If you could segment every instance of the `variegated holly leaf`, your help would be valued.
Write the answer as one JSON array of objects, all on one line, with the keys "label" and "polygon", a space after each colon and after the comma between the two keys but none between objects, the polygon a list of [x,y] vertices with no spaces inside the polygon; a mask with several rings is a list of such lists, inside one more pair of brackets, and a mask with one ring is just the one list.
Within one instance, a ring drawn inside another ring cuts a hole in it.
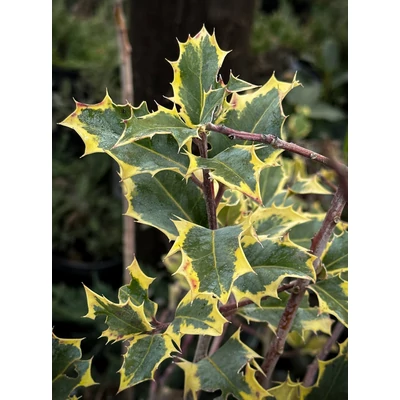
[{"label": "variegated holly leaf", "polygon": [[306,222],[308,219],[305,215],[297,212],[290,206],[285,207],[273,205],[267,208],[259,207],[249,218],[248,223],[252,228],[252,232],[255,237],[260,236],[267,236],[271,238],[281,237],[296,225]]},{"label": "variegated holly leaf", "polygon": [[94,319],[99,316],[106,316],[105,322],[108,327],[105,331],[103,331],[100,337],[107,337],[107,342],[125,340],[141,333],[149,332],[153,329],[146,316],[144,310],[144,302],[139,306],[135,305],[129,297],[125,302],[113,303],[103,296],[98,295],[85,286],[84,286],[86,294],[88,307],[88,313],[83,317]]},{"label": "variegated holly leaf", "polygon": [[188,177],[195,171],[199,169],[209,169],[211,177],[231,189],[237,190],[261,204],[261,197],[259,185],[259,176],[262,169],[275,164],[274,159],[269,160],[271,164],[262,163],[255,153],[257,146],[243,146],[237,145],[229,148],[212,158],[204,158],[195,156],[187,152],[190,162],[187,172]]},{"label": "variegated holly leaf", "polygon": [[319,400],[323,398],[329,400],[344,399],[348,399],[348,338],[343,343],[339,344],[339,354],[335,357],[327,361],[322,361],[318,360],[319,370],[317,381],[311,392],[307,397],[307,400]]},{"label": "variegated holly leaf", "polygon": [[263,238],[260,242],[248,236],[243,239],[243,248],[246,257],[256,274],[244,274],[238,278],[235,282],[232,290],[237,301],[243,298],[247,298],[259,305],[263,296],[278,297],[277,290],[283,279],[287,277],[292,277],[315,280],[315,272],[313,266],[313,261],[317,258],[308,253],[306,249],[296,245],[286,236],[282,240]]},{"label": "variegated holly leaf", "polygon": [[[197,392],[201,390],[208,392],[213,392],[217,390],[221,390],[220,400],[227,399],[230,394],[235,398],[241,400],[263,399],[269,394],[257,381],[255,377],[256,370],[260,370],[257,363],[255,362],[255,358],[263,358],[240,340],[239,329],[229,339],[225,344],[212,355],[201,360],[196,364],[183,360],[177,364],[185,372],[185,385],[184,390],[186,399],[190,392],[194,400],[198,400]],[[246,365],[245,372],[240,372]],[[256,369],[251,368],[250,365],[254,366]]]},{"label": "variegated holly leaf", "polygon": [[105,152],[117,162],[120,168],[121,180],[137,174],[147,172],[153,175],[162,170],[173,170],[184,175],[188,164],[188,158],[178,152],[178,145],[171,135],[157,135],[153,137],[135,141],[119,147],[114,147],[125,130],[126,125],[130,126],[133,122],[150,113],[145,102],[136,108],[129,105],[118,105],[113,102],[107,93],[102,102],[94,105],[85,104],[77,102],[75,111],[60,124],[75,130],[81,137],[85,144],[85,155],[96,152]]},{"label": "variegated holly leaf", "polygon": [[247,260],[244,255],[240,241],[242,233],[242,226],[239,225],[226,227],[215,230],[211,230],[184,220],[173,221],[179,233],[179,235],[167,256],[167,257],[181,250],[182,254],[182,263],[177,273],[184,275],[190,286],[193,300],[200,293],[206,293],[214,295],[224,304],[228,301],[234,281],[240,276],[247,273],[254,273]]},{"label": "variegated holly leaf", "polygon": [[299,174],[295,180],[293,184],[291,184],[288,188],[289,191],[296,194],[321,194],[323,195],[332,194],[332,191],[327,189],[323,186],[321,184],[317,175],[313,175],[306,178],[302,178]]},{"label": "variegated holly leaf", "polygon": [[329,246],[327,250],[324,254],[322,260],[327,271],[329,275],[335,275],[339,274],[348,270],[348,232],[344,231],[339,235],[334,235],[333,240],[327,245]]},{"label": "variegated holly leaf", "polygon": [[275,400],[303,400],[308,399],[308,395],[311,391],[313,387],[304,387],[301,382],[293,382],[288,374],[286,381],[281,383],[273,388],[269,389],[269,393],[272,395]]},{"label": "variegated holly leaf", "polygon": [[[75,111],[59,124],[75,130],[82,139],[85,145],[85,150],[84,155],[99,152],[105,152],[111,149],[115,144],[124,131],[125,127],[124,121],[132,116],[134,108],[130,104],[122,105],[115,104],[107,93],[101,102],[94,104],[87,104],[75,101],[76,105]],[[142,103],[137,110],[139,114],[144,114],[148,113],[147,107],[146,103]]]},{"label": "variegated holly leaf", "polygon": [[144,311],[147,319],[151,321],[156,314],[158,306],[157,304],[149,299],[148,292],[149,285],[156,279],[148,277],[144,274],[139,265],[135,257],[130,266],[127,268],[131,277],[130,283],[121,287],[118,293],[119,303],[125,303],[128,299],[136,306],[140,306],[144,303]]},{"label": "variegated holly leaf", "polygon": [[[278,81],[273,74],[266,84],[254,91],[244,94],[233,93],[229,102],[224,101],[222,111],[216,121],[217,124],[223,124],[235,130],[263,134],[272,134],[280,138],[284,136],[282,127],[286,117],[283,112],[282,105],[282,101],[288,92],[301,83],[294,79],[291,83]],[[209,136],[209,141],[211,145],[210,156],[213,157],[222,151],[234,144],[251,144],[251,141],[231,140],[226,136],[212,131]],[[263,162],[282,153],[282,149],[276,149],[271,146],[265,146],[257,151],[257,155]]]},{"label": "variegated holly leaf", "polygon": [[[239,309],[238,314],[245,318],[248,321],[267,322],[272,331],[275,333],[280,320],[290,295],[287,293],[281,292],[278,299],[270,297],[261,301],[260,306],[253,304],[248,305]],[[295,316],[291,331],[299,334],[304,342],[306,332],[310,331],[315,333],[320,332],[330,335],[331,333],[331,327],[334,321],[330,318],[329,314],[319,314],[319,311],[317,307],[310,307],[307,294],[303,299]]]},{"label": "variegated holly leaf", "polygon": [[123,363],[121,368],[118,372],[120,373],[120,384],[118,393],[128,388],[138,384],[144,381],[154,379],[154,374],[161,362],[170,357],[172,352],[177,352],[170,337],[165,334],[155,334],[153,335],[137,335],[131,340],[123,357]]},{"label": "variegated holly leaf", "polygon": [[52,399],[57,400],[67,400],[77,398],[71,394],[77,387],[88,387],[97,384],[93,379],[91,375],[91,369],[92,359],[88,360],[81,360],[82,355],[81,346],[82,339],[64,339],[58,337],[52,332]]},{"label": "variegated holly leaf", "polygon": [[262,201],[263,207],[270,207],[273,203],[272,201],[276,195],[282,191],[286,182],[287,178],[285,174],[284,170],[280,164],[279,166],[266,168],[261,171],[259,182],[260,182],[260,190]]},{"label": "variegated holly leaf", "polygon": [[282,101],[287,94],[295,87],[299,85],[298,81],[294,79],[291,83],[282,82],[277,80],[274,74],[268,81],[268,82],[258,89],[250,93],[242,94],[234,93],[229,102],[225,104],[225,109],[223,113],[216,123],[221,123],[233,129],[252,133],[267,134],[272,134],[281,138],[282,136],[282,129],[283,123],[286,118],[282,109]]},{"label": "variegated holly leaf", "polygon": [[224,324],[228,322],[221,314],[218,309],[218,299],[210,295],[204,294],[198,294],[192,301],[192,296],[189,292],[179,304],[176,310],[174,319],[169,326],[166,332],[174,341],[179,347],[182,336],[186,334],[201,335],[220,336],[222,333]]},{"label": "variegated holly leaf", "polygon": [[231,71],[230,73],[229,80],[225,87],[229,92],[239,92],[251,90],[259,87],[259,85],[255,85],[240,79],[237,75],[236,78],[232,73]]},{"label": "variegated holly leaf", "polygon": [[174,76],[172,84],[173,94],[172,101],[181,107],[180,114],[188,126],[192,127],[211,122],[214,109],[222,104],[223,99],[225,95],[225,91],[216,80],[217,75],[225,57],[229,52],[223,51],[219,48],[214,34],[210,35],[204,26],[193,38],[189,35],[188,40],[184,43],[179,42],[179,56],[178,60],[170,63],[173,69]]},{"label": "variegated holly leaf", "polygon": [[152,226],[160,230],[171,240],[175,239],[178,233],[176,228],[172,221],[173,218],[179,217],[200,225],[208,226],[205,204],[203,195],[199,188],[190,180],[186,183],[182,176],[172,171],[162,171],[153,177],[148,174],[141,174],[122,181],[126,198],[128,202],[128,209],[126,214],[134,218],[140,223]]},{"label": "variegated holly leaf", "polygon": [[335,276],[318,282],[309,286],[309,289],[315,292],[318,298],[320,312],[323,313],[325,312],[333,315],[337,318],[347,327],[348,325],[348,282],[343,280],[339,275],[335,275]]},{"label": "variegated holly leaf", "polygon": [[182,119],[175,106],[171,109],[167,109],[159,104],[157,111],[138,118],[133,115],[130,119],[126,121],[126,128],[114,146],[114,148],[128,144],[145,138],[152,137],[157,134],[171,134],[175,139],[179,145],[179,149],[193,137],[198,137],[197,129],[188,126]]}]

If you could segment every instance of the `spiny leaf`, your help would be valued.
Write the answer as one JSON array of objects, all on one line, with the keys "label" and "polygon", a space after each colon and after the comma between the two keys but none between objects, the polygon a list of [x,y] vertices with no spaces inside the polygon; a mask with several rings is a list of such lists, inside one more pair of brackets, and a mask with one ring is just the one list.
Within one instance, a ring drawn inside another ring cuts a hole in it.
[{"label": "spiny leaf", "polygon": [[220,313],[218,309],[218,301],[219,300],[210,295],[198,294],[194,300],[189,292],[179,304],[176,310],[174,319],[165,333],[172,337],[176,344],[180,346],[181,337],[186,334],[201,335],[220,336],[222,333],[224,324],[228,322]]},{"label": "spiny leaf", "polygon": [[144,310],[146,317],[150,322],[156,314],[158,305],[154,302],[149,299],[148,294],[148,289],[150,285],[155,279],[147,276],[141,270],[136,258],[134,259],[129,267],[127,267],[131,277],[130,283],[121,287],[118,293],[119,303],[125,303],[129,299],[135,306],[140,306],[144,303]]},{"label": "spiny leaf", "polygon": [[307,400],[318,400],[322,399],[329,400],[348,399],[348,352],[347,348],[348,344],[347,338],[343,343],[339,344],[340,349],[338,355],[332,359],[327,361],[322,361],[318,360],[319,370],[316,386],[307,397]]},{"label": "spiny leaf", "polygon": [[[80,345],[83,339],[63,339],[58,337],[52,332],[52,399],[57,400],[66,400],[75,398],[75,396],[71,397],[71,392],[80,387],[88,387],[97,384],[92,378],[91,373],[91,367],[92,359],[88,360],[81,360],[82,353]],[[72,371],[73,377],[69,376]]]},{"label": "spiny leaf", "polygon": [[341,235],[334,235],[333,240],[329,244],[329,246],[322,259],[322,260],[329,275],[336,275],[345,271],[348,269],[348,232],[344,231]]},{"label": "spiny leaf", "polygon": [[236,130],[244,131],[252,133],[268,134],[272,134],[281,138],[282,136],[282,129],[283,123],[286,118],[282,109],[282,100],[293,88],[299,85],[298,81],[294,79],[291,83],[282,82],[277,80],[273,74],[269,81],[254,92],[241,95],[237,93],[233,94],[229,102],[225,104],[225,109],[223,113],[216,123],[222,123]]},{"label": "spiny leaf", "polygon": [[263,235],[272,238],[280,237],[295,226],[308,220],[306,216],[297,212],[290,206],[284,207],[273,205],[271,207],[265,208],[260,207],[249,217],[248,224],[252,226],[253,233],[254,237]]},{"label": "spiny leaf", "polygon": [[[248,321],[267,322],[270,328],[275,332],[290,295],[287,293],[283,292],[279,294],[279,299],[272,298],[270,297],[261,301],[260,306],[253,304],[240,308],[238,313]],[[331,328],[333,321],[328,314],[319,314],[318,308],[314,307],[310,307],[308,300],[308,296],[305,296],[302,301],[298,310],[296,313],[291,331],[297,332],[304,341],[306,332],[310,331],[315,333],[320,331],[329,335],[331,334]]]},{"label": "spiny leaf", "polygon": [[102,332],[101,337],[107,337],[107,342],[125,340],[132,337],[132,336],[152,330],[152,327],[148,321],[144,312],[144,303],[137,307],[129,298],[123,303],[113,303],[103,296],[100,296],[85,286],[88,308],[88,313],[84,316],[87,318],[94,319],[98,316],[106,316],[105,321],[109,328]]},{"label": "spiny leaf", "polygon": [[[264,399],[269,393],[259,385],[255,377],[256,370],[260,370],[257,363],[255,362],[255,358],[262,358],[255,352],[241,341],[238,329],[229,339],[226,343],[211,356],[204,358],[196,364],[183,360],[176,364],[185,371],[185,398],[190,392],[194,400],[197,400],[197,393],[200,389],[211,393],[219,389],[222,392],[218,399],[227,399],[229,394],[240,400],[249,400]],[[240,372],[244,366],[246,366],[245,373]],[[250,367],[251,363],[256,369]]]},{"label": "spiny leaf", "polygon": [[288,190],[293,193],[300,194],[332,194],[332,191],[328,190],[319,183],[319,179],[317,175],[313,175],[304,179],[298,175],[293,184],[289,186]]},{"label": "spiny leaf", "polygon": [[286,182],[287,178],[284,172],[284,169],[280,165],[276,167],[265,168],[261,172],[259,181],[260,183],[260,192],[263,206],[268,207],[273,204],[272,200],[276,194],[282,191]]},{"label": "spiny leaf", "polygon": [[259,305],[263,296],[278,297],[277,290],[283,279],[287,277],[292,277],[315,280],[315,272],[313,266],[313,262],[316,257],[310,254],[303,248],[294,244],[289,238],[285,237],[284,240],[264,238],[259,242],[250,237],[245,237],[243,241],[244,243],[244,252],[246,257],[256,274],[245,274],[239,277],[234,283],[233,292],[237,301],[243,298],[248,298]]},{"label": "spiny leaf", "polygon": [[126,214],[134,218],[139,222],[156,228],[163,232],[170,240],[174,240],[178,233],[176,228],[171,219],[180,217],[198,224],[207,226],[207,217],[204,199],[201,190],[191,181],[185,182],[180,175],[172,171],[163,171],[152,177],[148,174],[141,174],[122,181],[126,198],[128,202],[128,209]]},{"label": "spiny leaf", "polygon": [[133,107],[128,104],[124,105],[115,105],[107,93],[102,102],[94,105],[89,105],[77,102],[75,111],[60,124],[74,129],[81,137],[85,144],[85,155],[96,152],[105,152],[115,160],[120,167],[120,177],[125,179],[136,174],[148,172],[153,175],[161,170],[173,170],[182,174],[186,172],[188,161],[186,157],[179,153],[176,141],[169,135],[156,135],[153,139],[147,138],[114,148],[124,131],[127,123],[130,117],[135,121],[139,118],[149,114],[146,103],[142,103],[138,108]]},{"label": "spiny leaf", "polygon": [[154,373],[163,360],[171,357],[171,353],[177,351],[174,346],[170,337],[164,334],[157,334],[153,335],[141,335],[135,336],[129,344],[126,352],[123,356],[123,365],[119,371],[120,375],[120,384],[118,393],[141,382],[148,380],[154,380]]},{"label": "spiny leaf", "polygon": [[181,119],[180,115],[174,106],[173,109],[168,109],[158,104],[158,110],[142,117],[138,118],[133,115],[130,119],[126,121],[126,128],[114,147],[122,146],[135,141],[150,137],[150,138],[157,134],[172,134],[179,146],[179,149],[193,137],[198,137],[197,129],[188,127],[185,122]]},{"label": "spiny leaf", "polygon": [[255,153],[257,146],[243,146],[237,145],[229,148],[212,158],[207,158],[197,157],[187,152],[190,162],[187,172],[187,177],[194,171],[201,168],[210,170],[210,176],[219,182],[225,184],[228,188],[239,191],[248,196],[258,203],[261,203],[261,197],[259,185],[259,176],[262,169],[275,164],[274,160],[270,160],[271,164],[262,163]]},{"label": "spiny leaf", "polygon": [[211,121],[212,112],[214,108],[221,104],[224,96],[225,90],[217,87],[216,77],[225,57],[229,52],[223,51],[219,48],[214,34],[210,35],[203,25],[202,29],[193,38],[189,35],[188,40],[184,43],[178,42],[180,52],[178,60],[170,63],[173,69],[174,77],[172,84],[173,94],[172,101],[181,107],[180,114],[187,124],[192,127]]},{"label": "spiny leaf", "polygon": [[236,92],[247,91],[259,87],[259,85],[255,85],[242,80],[237,76],[236,77],[230,72],[229,80],[225,87],[229,92]]},{"label": "spiny leaf", "polygon": [[[101,102],[92,105],[82,103],[75,101],[76,105],[75,111],[59,124],[75,130],[82,139],[85,145],[85,150],[84,155],[99,152],[105,152],[113,147],[125,129],[124,120],[130,118],[133,112],[133,108],[130,104],[122,105],[116,105],[111,99],[107,92],[105,96]],[[147,111],[147,105],[143,102],[138,109]]]},{"label": "spiny leaf", "polygon": [[234,279],[246,273],[254,272],[251,268],[244,255],[240,242],[240,238],[242,234],[242,228],[240,225],[211,230],[194,224],[188,221],[180,220],[174,222],[179,233],[179,236],[167,256],[167,257],[173,254],[179,250],[182,252],[182,263],[177,272],[185,276],[191,288],[193,298],[199,293],[207,293],[215,295],[223,304],[228,301]]},{"label": "spiny leaf", "polygon": [[338,318],[347,328],[348,324],[348,282],[343,280],[338,274],[337,276],[320,281],[315,284],[309,286],[309,288],[315,292],[318,298],[319,306],[320,313],[326,312],[331,314]]},{"label": "spiny leaf", "polygon": [[312,388],[310,387],[304,387],[301,382],[293,382],[288,374],[286,381],[277,386],[273,387],[274,388],[269,389],[270,394],[274,397],[275,400],[301,400],[308,399],[307,395],[311,392]]}]

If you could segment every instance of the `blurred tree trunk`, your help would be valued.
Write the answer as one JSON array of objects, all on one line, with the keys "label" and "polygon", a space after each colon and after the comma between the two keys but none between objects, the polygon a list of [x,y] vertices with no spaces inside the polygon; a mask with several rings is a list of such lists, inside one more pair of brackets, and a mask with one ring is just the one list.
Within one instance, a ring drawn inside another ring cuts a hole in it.
[{"label": "blurred tree trunk", "polygon": [[215,28],[216,37],[220,47],[224,50],[233,50],[226,58],[221,71],[225,81],[229,75],[229,70],[245,79],[249,61],[250,37],[256,3],[256,0],[162,0],[130,1],[129,8],[129,27],[130,42],[132,46],[132,61],[135,92],[135,106],[146,100],[150,109],[155,111],[156,107],[155,101],[165,106],[171,105],[163,96],[171,96],[172,68],[164,59],[174,61],[178,58],[179,52],[176,39],[182,42],[186,41],[189,34],[194,36],[204,25],[211,34]]}]

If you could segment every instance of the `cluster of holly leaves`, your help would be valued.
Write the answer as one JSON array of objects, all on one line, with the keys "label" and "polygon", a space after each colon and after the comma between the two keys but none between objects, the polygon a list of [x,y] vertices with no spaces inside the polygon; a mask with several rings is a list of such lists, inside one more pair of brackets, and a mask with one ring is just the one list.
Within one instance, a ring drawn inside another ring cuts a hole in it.
[{"label": "cluster of holly leaves", "polygon": [[[253,303],[237,308],[236,313],[247,320],[266,323],[274,332],[289,296],[288,292],[278,292],[278,287],[290,277],[310,280],[308,289],[319,301],[312,307],[307,294],[299,308],[290,334],[303,340],[311,332],[318,332],[329,338],[333,321],[338,320],[347,327],[347,223],[340,221],[322,256],[322,269],[316,273],[312,264],[316,258],[309,250],[311,239],[321,226],[325,213],[319,202],[304,202],[302,195],[330,196],[334,192],[319,178],[335,179],[331,172],[322,168],[318,175],[308,173],[304,162],[296,157],[284,158],[280,149],[247,141],[233,140],[217,132],[205,131],[204,125],[211,122],[246,132],[273,134],[283,139],[285,115],[282,109],[282,101],[287,93],[301,84],[295,79],[289,83],[279,81],[273,76],[260,88],[231,75],[226,84],[217,74],[228,52],[220,50],[215,37],[204,28],[179,46],[180,54],[178,60],[170,63],[173,69],[171,108],[159,107],[151,113],[144,102],[137,107],[115,104],[107,93],[100,103],[92,105],[76,102],[76,110],[60,124],[75,129],[85,144],[85,155],[98,152],[106,153],[118,163],[120,177],[129,206],[126,213],[139,223],[152,226],[164,233],[173,244],[164,261],[179,260],[174,274],[183,292],[171,321],[160,324],[157,320],[158,305],[149,298],[149,288],[154,280],[143,273],[135,258],[128,268],[132,281],[119,289],[117,304],[85,287],[88,309],[87,318],[104,317],[108,328],[100,334],[110,342],[125,341],[128,345],[119,371],[121,391],[147,380],[151,380],[162,361],[172,358],[185,374],[184,393],[197,399],[199,391],[222,392],[219,398],[256,399],[319,398],[319,393],[327,391],[333,375],[347,366],[347,340],[341,344],[339,354],[330,361],[320,361],[317,383],[308,388],[290,378],[266,391],[255,377],[263,357],[241,341],[241,329],[236,330],[217,351],[195,363],[185,358],[181,351],[182,338],[186,335],[220,336],[228,321],[220,310],[225,305],[248,299]],[[95,384],[90,374],[90,361],[80,360],[80,340],[57,338],[53,333],[53,399],[70,399],[75,388]],[[224,191],[216,208],[218,229],[209,229],[205,200],[201,187],[203,169],[208,170],[216,193]],[[196,155],[196,141],[205,132],[209,145],[207,158]],[[65,372],[73,367],[78,375],[71,379]]]}]

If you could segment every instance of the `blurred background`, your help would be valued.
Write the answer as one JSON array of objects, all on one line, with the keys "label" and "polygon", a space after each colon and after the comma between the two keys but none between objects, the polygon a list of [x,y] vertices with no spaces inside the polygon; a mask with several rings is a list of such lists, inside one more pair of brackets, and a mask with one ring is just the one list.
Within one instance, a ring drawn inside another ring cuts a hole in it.
[{"label": "blurred background", "polygon": [[[86,301],[82,283],[113,301],[117,301],[117,290],[124,283],[123,238],[123,203],[114,161],[103,153],[80,158],[85,148],[79,136],[70,129],[57,125],[76,108],[73,99],[86,103],[96,103],[102,100],[107,89],[115,103],[125,103],[122,93],[117,35],[112,0],[53,0],[52,27],[52,57],[53,157],[52,161],[53,303],[53,332],[60,337],[86,337],[82,344],[83,358],[93,357],[93,378],[102,384],[86,390],[83,399],[148,399],[148,383],[141,384],[133,391],[116,395],[119,377],[116,372],[121,366],[121,347],[117,344],[105,346],[106,339],[97,340],[105,326],[100,322],[82,318],[87,312]],[[132,49],[132,68],[135,106],[146,100],[151,111],[156,109],[156,102],[169,107],[164,97],[171,95],[172,68],[164,59],[175,60],[179,57],[176,39],[186,41],[188,34],[195,35],[204,24],[209,32],[215,30],[218,43],[223,50],[233,50],[226,58],[221,73],[226,78],[230,71],[251,83],[263,85],[274,71],[279,80],[291,81],[295,73],[303,86],[295,89],[285,98],[283,106],[285,114],[290,116],[285,125],[289,140],[316,150],[329,146],[342,161],[347,162],[347,34],[347,0],[341,0],[232,0],[228,2],[221,0],[148,0],[122,2]],[[146,275],[159,278],[152,284],[150,294],[162,310],[168,304],[171,275],[161,259],[171,246],[163,234],[150,227],[136,225],[136,256]],[[177,371],[169,385],[181,391],[182,378]],[[286,369],[283,360],[278,368]]]}]

